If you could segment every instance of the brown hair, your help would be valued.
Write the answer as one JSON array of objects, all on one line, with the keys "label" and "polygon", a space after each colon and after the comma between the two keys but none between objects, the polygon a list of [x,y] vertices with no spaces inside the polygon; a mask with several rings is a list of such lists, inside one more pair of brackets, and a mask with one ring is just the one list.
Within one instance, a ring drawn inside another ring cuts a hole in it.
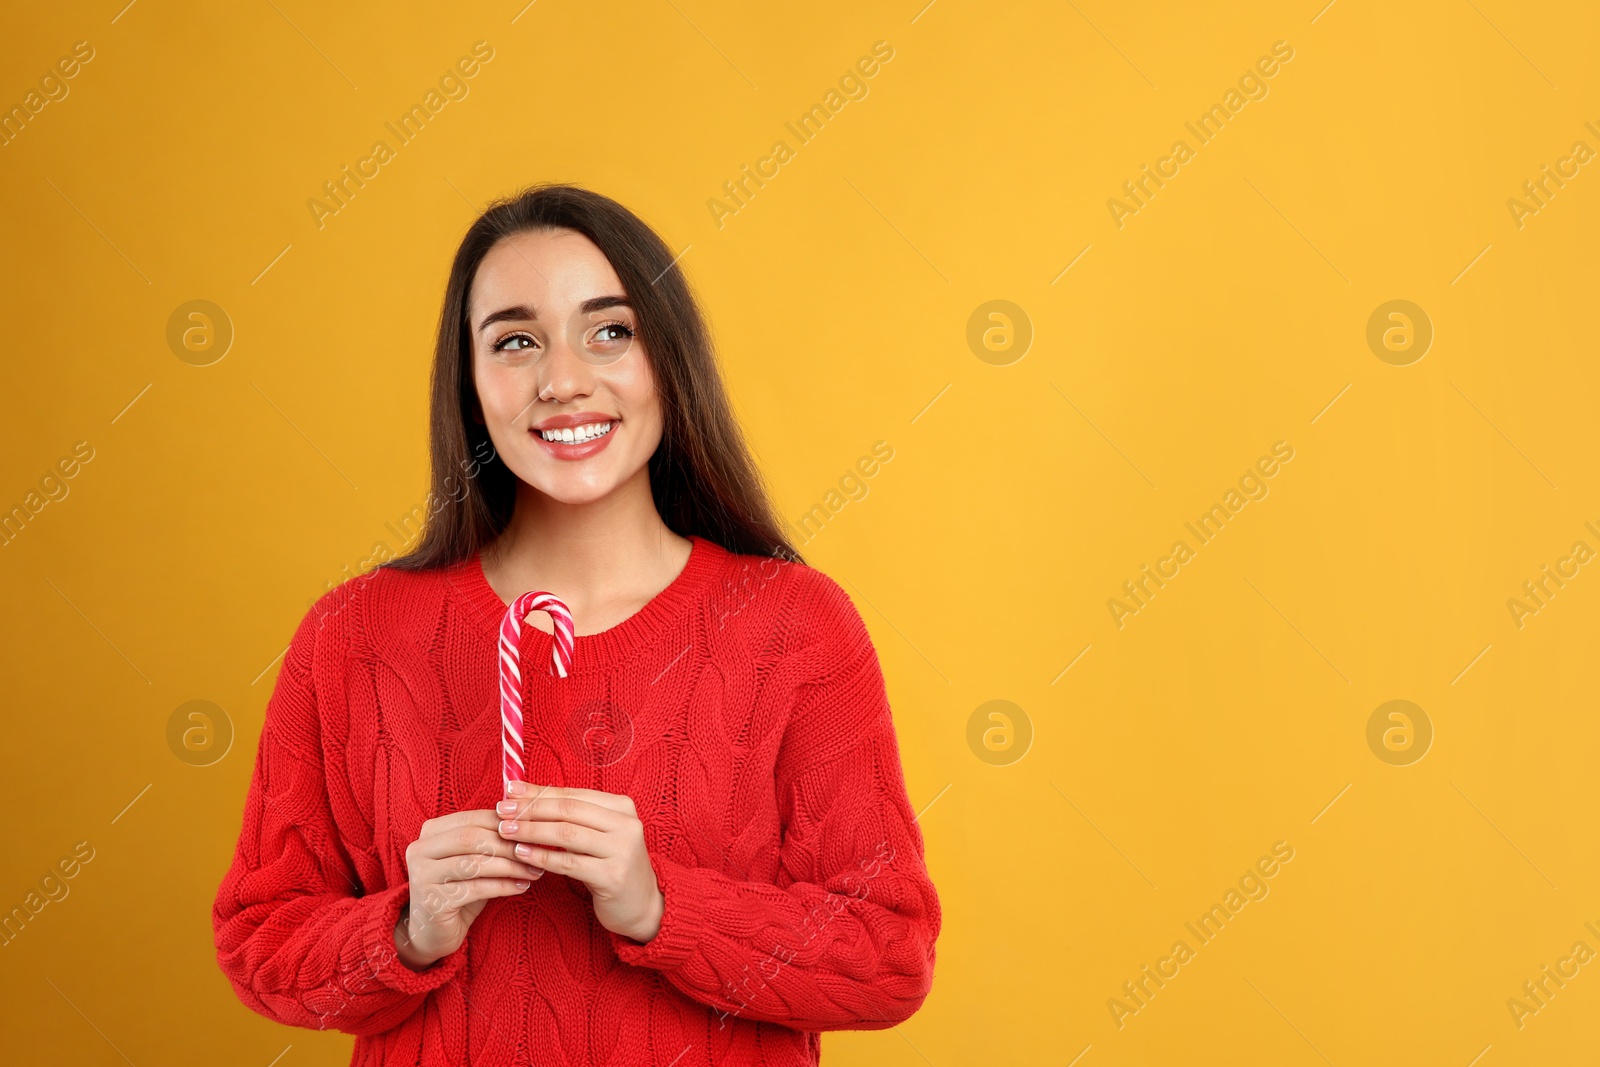
[{"label": "brown hair", "polygon": [[431,383],[431,492],[423,534],[415,549],[380,566],[406,570],[437,568],[468,559],[494,541],[512,519],[517,478],[496,453],[485,428],[470,417],[477,399],[472,374],[471,336],[466,319],[471,282],[484,256],[500,240],[522,232],[565,228],[585,235],[603,252],[616,272],[637,315],[639,337],[648,356],[662,406],[663,438],[647,464],[653,498],[664,524],[680,536],[699,535],[733,552],[803,561],[784,534],[728,400],[701,311],[667,244],[646,224],[617,201],[581,187],[546,182],[490,204],[464,235],[454,257],[440,315]]}]

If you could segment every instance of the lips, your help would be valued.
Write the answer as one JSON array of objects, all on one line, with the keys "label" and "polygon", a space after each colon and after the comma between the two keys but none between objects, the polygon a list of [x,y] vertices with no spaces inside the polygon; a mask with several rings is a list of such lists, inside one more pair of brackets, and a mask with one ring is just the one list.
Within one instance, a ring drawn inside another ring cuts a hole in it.
[{"label": "lips", "polygon": [[[587,412],[557,416],[545,420],[530,430],[530,434],[547,455],[559,460],[574,461],[588,458],[601,452],[621,430],[621,420],[598,413]],[[611,429],[599,436],[572,442],[546,440],[541,431],[575,430],[576,428],[608,423]]]}]

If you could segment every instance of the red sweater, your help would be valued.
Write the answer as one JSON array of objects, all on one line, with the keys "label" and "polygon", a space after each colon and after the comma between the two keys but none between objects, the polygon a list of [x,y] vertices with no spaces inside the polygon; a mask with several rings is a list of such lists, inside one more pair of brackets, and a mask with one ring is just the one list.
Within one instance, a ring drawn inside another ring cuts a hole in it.
[{"label": "red sweater", "polygon": [[659,933],[644,945],[600,927],[583,884],[551,872],[518,896],[490,899],[459,949],[418,973],[397,958],[392,932],[410,893],[404,854],[425,820],[463,809],[491,809],[502,798],[496,642],[505,604],[486,581],[478,558],[430,572],[371,571],[323,595],[296,629],[267,708],[236,851],[212,910],[219,965],[245,1005],[284,1024],[356,1034],[352,1065],[816,1065],[822,1030],[887,1028],[912,1016],[930,991],[941,912],[907,794],[878,657],[855,606],[834,580],[805,565],[737,554],[697,536],[684,571],[638,613],[602,633],[577,637],[570,677],[548,674],[552,636],[525,625],[521,649],[528,781],[626,794],[634,800],[665,906]]}]

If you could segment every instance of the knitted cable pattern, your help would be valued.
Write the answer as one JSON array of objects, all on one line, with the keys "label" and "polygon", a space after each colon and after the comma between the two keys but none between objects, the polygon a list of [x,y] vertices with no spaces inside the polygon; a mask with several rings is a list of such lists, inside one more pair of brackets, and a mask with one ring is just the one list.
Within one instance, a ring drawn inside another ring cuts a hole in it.
[{"label": "knitted cable pattern", "polygon": [[[598,1067],[818,1064],[822,1030],[888,1028],[915,1013],[930,991],[941,912],[908,796],[880,663],[859,612],[837,582],[806,565],[735,554],[697,536],[684,572],[634,616],[600,634],[577,636],[571,677],[523,669],[527,780],[625,794],[634,799],[665,906],[659,933],[643,945],[600,927],[583,884],[551,872],[518,896],[490,900],[460,948],[420,973],[398,960],[392,932],[410,897],[404,853],[427,819],[466,809],[492,809],[501,794],[496,638],[504,607],[475,558],[434,572],[373,571],[324,594],[297,626],[268,704],[234,858],[216,894],[213,917],[218,963],[243,1003],[283,1024],[355,1034],[352,1064]],[[530,625],[522,633],[521,663],[547,663],[552,636]]]}]

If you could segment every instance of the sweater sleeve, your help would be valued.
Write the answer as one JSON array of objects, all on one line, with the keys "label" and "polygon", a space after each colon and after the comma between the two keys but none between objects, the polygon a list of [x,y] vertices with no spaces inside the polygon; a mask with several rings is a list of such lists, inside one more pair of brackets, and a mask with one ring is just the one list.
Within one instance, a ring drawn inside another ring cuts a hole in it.
[{"label": "sweater sleeve", "polygon": [[392,933],[409,899],[409,882],[364,889],[334,819],[324,772],[319,707],[311,676],[313,653],[335,590],[315,606],[296,631],[268,704],[233,861],[220,886],[212,913],[218,963],[241,1000],[258,1013],[286,1025],[371,1036],[397,1026],[414,1013],[432,990],[451,980],[466,955],[460,949],[418,973],[398,958]]},{"label": "sweater sleeve", "polygon": [[643,945],[612,931],[611,940],[622,962],[657,970],[681,993],[718,1010],[721,1023],[734,1016],[810,1031],[887,1028],[911,1017],[930,992],[941,916],[937,894],[924,865],[922,838],[909,802],[880,664],[864,625],[849,597],[832,580],[821,576],[818,601],[800,606],[826,638],[802,653],[811,658],[810,682],[800,685],[778,757],[776,780],[781,831],[777,883],[742,880],[663,856],[651,857],[665,905],[658,934]]}]

